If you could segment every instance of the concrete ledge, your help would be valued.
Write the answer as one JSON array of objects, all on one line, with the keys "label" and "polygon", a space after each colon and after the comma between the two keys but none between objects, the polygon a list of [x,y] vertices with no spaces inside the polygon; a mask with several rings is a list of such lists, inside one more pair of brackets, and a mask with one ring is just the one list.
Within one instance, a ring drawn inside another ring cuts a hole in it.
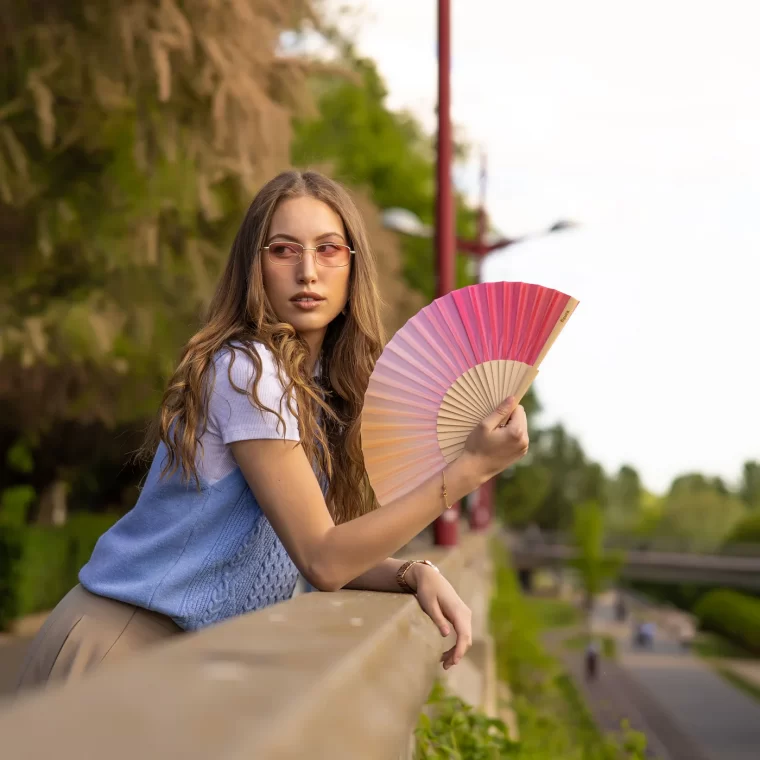
[{"label": "concrete ledge", "polygon": [[[285,603],[164,644],[127,661],[107,666],[78,682],[28,695],[8,705],[0,715],[1,756],[21,760],[78,760],[103,756],[113,760],[132,760],[136,757],[181,757],[185,760],[235,760],[254,757],[264,760],[281,760],[304,757],[337,760],[394,760],[403,754],[434,679],[441,674],[439,655],[452,644],[452,636],[444,640],[410,595],[344,591],[332,594],[308,593]],[[487,550],[487,536],[471,534],[455,550],[426,552],[461,592],[467,604]]]}]

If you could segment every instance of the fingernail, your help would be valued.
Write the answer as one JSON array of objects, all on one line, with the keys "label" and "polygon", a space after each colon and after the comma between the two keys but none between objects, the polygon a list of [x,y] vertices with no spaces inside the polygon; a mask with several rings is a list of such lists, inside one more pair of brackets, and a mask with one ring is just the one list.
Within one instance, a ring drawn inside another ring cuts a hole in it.
[{"label": "fingernail", "polygon": [[448,635],[449,633],[449,629],[445,627],[441,629],[442,634],[444,637]]}]

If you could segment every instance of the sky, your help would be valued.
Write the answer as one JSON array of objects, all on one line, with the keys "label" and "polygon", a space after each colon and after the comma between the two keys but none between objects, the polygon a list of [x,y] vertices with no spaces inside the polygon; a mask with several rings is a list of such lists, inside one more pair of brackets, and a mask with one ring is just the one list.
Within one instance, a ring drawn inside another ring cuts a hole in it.
[{"label": "sky", "polygon": [[[512,236],[543,230],[560,217],[577,220],[578,229],[531,240],[491,257],[484,268],[484,279],[532,282],[559,289],[581,300],[580,305],[542,365],[535,387],[544,408],[541,424],[561,421],[581,442],[587,454],[613,473],[625,462],[637,467],[647,488],[661,493],[680,472],[701,471],[737,483],[744,460],[760,457],[758,252],[760,248],[760,48],[756,41],[757,15],[750,0],[640,0],[636,3],[612,3],[607,0],[453,0],[452,116],[458,136],[488,155],[488,209],[493,226]],[[335,0],[347,9],[342,24],[353,35],[359,51],[375,60],[388,88],[388,106],[413,112],[432,133],[436,126],[436,0]],[[476,153],[456,171],[456,184],[475,200],[479,168]]]}]

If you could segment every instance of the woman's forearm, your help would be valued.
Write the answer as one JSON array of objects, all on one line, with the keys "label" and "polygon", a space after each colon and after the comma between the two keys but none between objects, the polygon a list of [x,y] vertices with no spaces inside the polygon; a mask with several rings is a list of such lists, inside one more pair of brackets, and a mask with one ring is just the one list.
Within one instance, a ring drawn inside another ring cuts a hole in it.
[{"label": "woman's forearm", "polygon": [[392,592],[397,592],[401,590],[396,580],[396,574],[404,561],[392,558],[388,558],[383,560],[346,584],[343,588],[352,589]]},{"label": "woman's forearm", "polygon": [[[405,560],[387,558],[348,583],[343,587],[349,589],[366,590],[388,592],[398,592],[402,590],[397,580],[397,572]],[[428,565],[415,563],[409,567],[403,578],[412,590],[416,590],[418,577],[420,572],[438,572]]]},{"label": "woman's forearm", "polygon": [[[439,472],[409,493],[370,513],[331,528],[320,543],[311,572],[319,587],[325,590],[342,588],[374,568],[416,536],[445,511],[442,493],[442,477]],[[458,501],[483,483],[484,479],[466,454],[445,467],[448,504]]]}]

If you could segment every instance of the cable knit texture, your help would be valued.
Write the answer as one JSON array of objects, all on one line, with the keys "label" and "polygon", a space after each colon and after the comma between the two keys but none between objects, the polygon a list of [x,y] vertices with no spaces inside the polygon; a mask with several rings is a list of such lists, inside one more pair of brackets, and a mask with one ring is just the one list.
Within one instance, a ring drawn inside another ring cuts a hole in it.
[{"label": "cable knit texture", "polygon": [[[291,598],[299,575],[227,448],[232,441],[262,438],[299,439],[296,418],[281,406],[285,426],[279,424],[275,415],[255,409],[246,397],[231,390],[227,372],[231,352],[225,351],[216,357],[217,375],[210,402],[210,428],[203,433],[204,452],[200,467],[202,487],[182,483],[178,473],[162,479],[159,474],[167,452],[163,444],[158,449],[136,506],[99,539],[89,562],[80,570],[80,582],[88,591],[166,614],[185,630],[196,630],[228,618]],[[265,347],[258,346],[263,362],[259,396],[269,406],[277,410],[283,387]],[[252,364],[238,351],[233,367],[233,378],[237,386],[250,387],[254,371]]]}]

